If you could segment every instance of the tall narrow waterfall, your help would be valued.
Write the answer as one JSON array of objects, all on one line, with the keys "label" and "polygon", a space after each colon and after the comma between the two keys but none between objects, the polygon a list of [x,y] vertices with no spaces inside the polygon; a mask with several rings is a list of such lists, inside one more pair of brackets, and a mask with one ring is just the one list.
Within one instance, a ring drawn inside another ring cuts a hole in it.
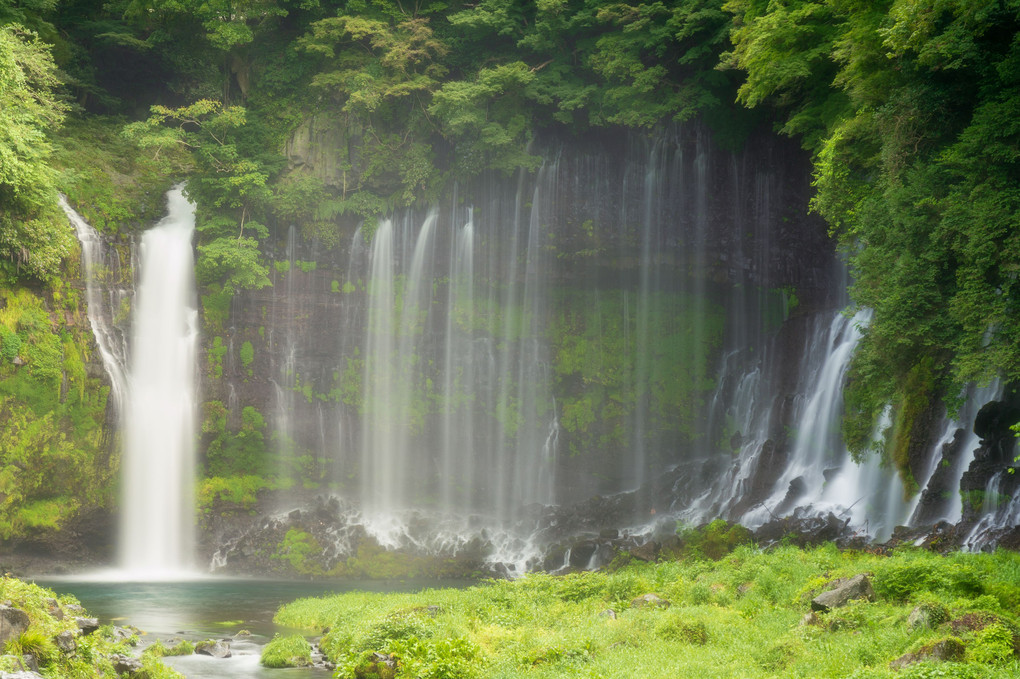
[{"label": "tall narrow waterfall", "polygon": [[110,378],[114,403],[118,416],[123,412],[127,389],[127,364],[128,348],[125,336],[113,325],[113,320],[121,305],[129,300],[131,291],[120,287],[110,280],[103,281],[99,280],[103,273],[108,279],[116,274],[120,268],[116,253],[107,253],[100,236],[68,203],[62,195],[58,202],[74,227],[82,248],[82,262],[86,288],[86,300],[89,321],[105,368]]},{"label": "tall narrow waterfall", "polygon": [[194,282],[192,240],[195,220],[194,207],[177,187],[168,194],[168,215],[142,236],[134,307],[128,394],[125,407],[120,546],[120,566],[134,577],[170,577],[191,569],[194,549],[195,413],[195,384],[198,319]]}]

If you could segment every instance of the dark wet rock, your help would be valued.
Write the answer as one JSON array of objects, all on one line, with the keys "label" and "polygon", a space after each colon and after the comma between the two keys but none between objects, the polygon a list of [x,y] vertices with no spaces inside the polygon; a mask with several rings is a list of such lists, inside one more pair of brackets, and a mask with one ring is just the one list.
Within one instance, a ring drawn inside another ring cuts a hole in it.
[{"label": "dark wet rock", "polygon": [[67,655],[73,654],[77,649],[77,643],[75,634],[69,630],[65,630],[58,634],[54,639],[54,643],[61,652]]},{"label": "dark wet rock", "polygon": [[870,581],[866,575],[859,574],[848,579],[835,581],[832,588],[816,596],[811,602],[812,610],[822,612],[844,606],[851,601],[861,599],[868,601],[875,601],[875,595]]},{"label": "dark wet rock", "polygon": [[75,620],[78,627],[82,634],[83,635],[88,635],[98,630],[100,626],[98,618],[75,617]]},{"label": "dark wet rock", "polygon": [[396,656],[375,652],[361,664],[354,668],[354,674],[356,679],[395,679],[397,671],[397,661],[395,657]]},{"label": "dark wet rock", "polygon": [[668,608],[671,604],[669,601],[664,599],[653,593],[648,593],[636,598],[632,600],[630,604],[632,608],[644,608],[648,607],[655,608]]},{"label": "dark wet rock", "polygon": [[231,657],[231,652],[229,643],[222,640],[209,640],[196,643],[194,654],[210,656],[216,658],[227,658]]},{"label": "dark wet rock", "polygon": [[965,429],[957,428],[952,439],[941,447],[939,460],[922,493],[911,521],[915,525],[931,524],[946,515],[958,496],[958,489],[954,486],[962,461],[963,446],[967,437]]},{"label": "dark wet rock", "polygon": [[30,623],[27,613],[17,608],[6,605],[0,606],[0,650],[11,640],[18,638],[28,627]]},{"label": "dark wet rock", "polygon": [[654,541],[650,540],[629,550],[629,554],[636,559],[647,562],[653,562],[657,559],[659,552],[659,544]]},{"label": "dark wet rock", "polygon": [[849,519],[841,519],[830,513],[823,516],[815,515],[802,516],[796,513],[792,516],[774,519],[759,527],[754,533],[755,542],[763,546],[769,546],[782,540],[801,547],[848,539],[853,534],[849,526]]},{"label": "dark wet rock", "polygon": [[908,653],[890,662],[890,668],[897,669],[922,661],[958,661],[963,660],[965,653],[965,646],[961,640],[954,638],[947,638],[925,646],[913,653]]}]

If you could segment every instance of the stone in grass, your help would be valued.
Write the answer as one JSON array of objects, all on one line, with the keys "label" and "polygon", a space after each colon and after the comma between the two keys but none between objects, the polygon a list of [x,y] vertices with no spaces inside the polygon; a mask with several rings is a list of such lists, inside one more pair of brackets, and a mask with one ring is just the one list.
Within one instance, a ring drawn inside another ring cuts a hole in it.
[{"label": "stone in grass", "polygon": [[354,668],[354,673],[355,679],[395,679],[397,671],[397,662],[395,656],[377,652],[373,652]]},{"label": "stone in grass", "polygon": [[638,597],[631,601],[631,608],[638,608],[651,607],[654,608],[668,608],[671,604],[669,601],[664,599],[653,593],[649,593]]},{"label": "stone in grass", "polygon": [[29,627],[29,618],[27,613],[17,608],[4,605],[0,605],[0,650],[11,640],[17,638]]},{"label": "stone in grass", "polygon": [[33,671],[19,671],[15,672],[0,672],[0,679],[44,679],[41,675]]},{"label": "stone in grass", "polygon": [[890,663],[890,669],[899,669],[914,663],[925,661],[963,661],[965,654],[965,647],[961,640],[954,637],[950,637],[924,646],[915,652],[905,654]]},{"label": "stone in grass", "polygon": [[75,620],[78,627],[81,632],[81,634],[87,636],[98,630],[100,626],[98,619],[94,618],[76,617]]},{"label": "stone in grass", "polygon": [[194,653],[200,655],[210,656],[216,658],[227,658],[231,657],[231,652],[229,643],[221,640],[209,640],[196,643]]},{"label": "stone in grass", "polygon": [[70,630],[64,630],[54,637],[54,643],[61,652],[68,655],[73,654],[77,648],[76,635]]},{"label": "stone in grass", "polygon": [[908,625],[912,631],[921,629],[928,630],[934,629],[943,623],[948,621],[950,617],[947,608],[936,602],[924,602],[915,607],[911,612],[908,618]]},{"label": "stone in grass", "polygon": [[838,580],[833,588],[820,594],[812,600],[811,605],[812,610],[823,612],[843,606],[853,600],[863,599],[867,601],[875,601],[875,595],[870,581],[866,575],[860,574],[846,580]]},{"label": "stone in grass", "polygon": [[142,664],[140,660],[132,657],[118,654],[110,655],[110,659],[117,674],[120,675],[124,674],[133,675],[142,671]]}]

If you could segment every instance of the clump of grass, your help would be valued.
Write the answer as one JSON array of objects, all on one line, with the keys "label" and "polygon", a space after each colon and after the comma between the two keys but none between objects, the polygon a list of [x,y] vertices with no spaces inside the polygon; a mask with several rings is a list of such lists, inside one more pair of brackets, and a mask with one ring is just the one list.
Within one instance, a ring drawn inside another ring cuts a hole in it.
[{"label": "clump of grass", "polygon": [[304,667],[312,665],[311,654],[311,646],[307,640],[299,634],[284,636],[276,636],[263,648],[260,663],[267,668]]}]

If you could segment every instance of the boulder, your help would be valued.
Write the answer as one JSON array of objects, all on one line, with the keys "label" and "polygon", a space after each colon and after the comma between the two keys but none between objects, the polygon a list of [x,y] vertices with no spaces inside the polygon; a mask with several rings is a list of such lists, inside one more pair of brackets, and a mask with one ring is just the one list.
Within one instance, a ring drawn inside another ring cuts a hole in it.
[{"label": "boulder", "polygon": [[617,619],[617,613],[612,609],[606,609],[598,614],[598,617],[613,620]]},{"label": "boulder", "polygon": [[195,644],[194,654],[210,656],[216,658],[227,658],[231,657],[230,646],[228,642],[220,640],[207,640]]},{"label": "boulder", "polygon": [[655,541],[648,541],[640,545],[629,550],[631,555],[636,559],[647,562],[654,562],[658,556],[659,546]]},{"label": "boulder", "polygon": [[9,641],[18,637],[28,628],[30,622],[27,613],[17,608],[0,604],[0,649],[2,649]]},{"label": "boulder", "polygon": [[140,660],[132,657],[118,654],[110,655],[110,659],[117,674],[120,675],[127,673],[129,675],[134,675],[142,670],[142,664]]},{"label": "boulder", "polygon": [[64,620],[64,613],[56,599],[52,598],[47,598],[45,601],[47,608],[47,610],[51,617],[57,620]]},{"label": "boulder", "polygon": [[632,608],[643,608],[647,607],[664,608],[670,607],[671,603],[655,594],[649,593],[636,598],[632,600],[631,605]]},{"label": "boulder", "polygon": [[19,671],[15,672],[0,672],[0,679],[44,679],[41,675],[33,671]]},{"label": "boulder", "polygon": [[944,622],[949,621],[949,613],[945,607],[935,603],[924,603],[917,606],[912,610],[908,619],[908,625],[912,630],[925,629],[934,629]]},{"label": "boulder", "polygon": [[875,601],[875,595],[869,579],[862,573],[846,580],[837,580],[834,588],[820,594],[811,601],[811,610],[823,612],[846,605],[851,600],[863,599],[869,601]]},{"label": "boulder", "polygon": [[77,644],[75,634],[69,630],[65,630],[54,637],[54,643],[61,652],[67,655],[73,654],[77,648]]},{"label": "boulder", "polygon": [[965,654],[965,645],[957,638],[947,638],[925,646],[913,653],[908,653],[890,662],[890,668],[897,669],[919,662],[932,660],[941,661],[963,661]]},{"label": "boulder", "polygon": [[92,618],[76,617],[75,620],[79,629],[83,635],[88,635],[99,629],[100,625],[97,618]]}]

